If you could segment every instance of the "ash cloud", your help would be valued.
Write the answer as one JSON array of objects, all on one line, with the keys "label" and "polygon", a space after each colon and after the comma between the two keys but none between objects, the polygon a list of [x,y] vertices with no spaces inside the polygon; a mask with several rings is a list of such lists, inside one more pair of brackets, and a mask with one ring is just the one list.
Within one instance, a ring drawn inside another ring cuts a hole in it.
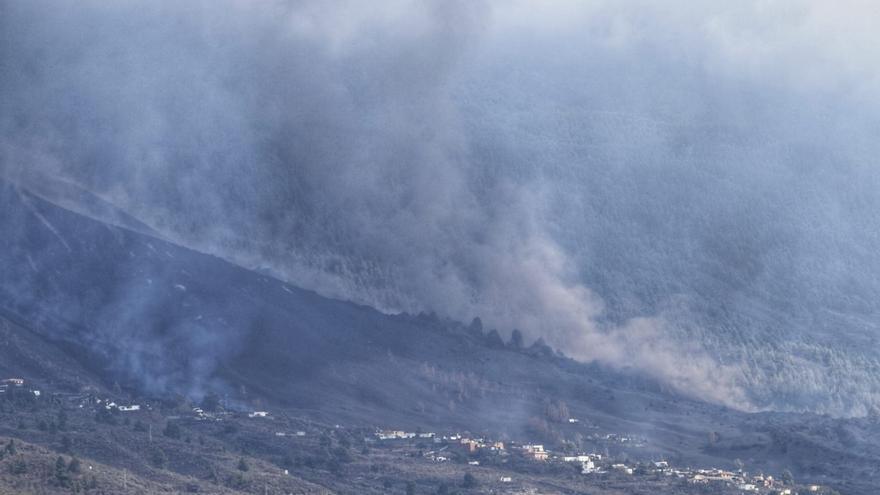
[{"label": "ash cloud", "polygon": [[876,37],[870,28],[878,14],[872,5],[855,2],[834,9],[818,2],[759,2],[650,5],[645,2],[414,2],[399,0],[367,6],[361,2],[131,2],[66,5],[39,2],[3,3],[0,18],[0,174],[38,193],[46,176],[72,182],[122,209],[168,239],[252,268],[264,268],[292,283],[390,312],[432,310],[464,320],[478,314],[494,327],[523,329],[576,357],[654,374],[677,390],[742,408],[813,410],[845,415],[867,414],[880,398],[876,344],[880,287],[871,275],[880,267],[877,209],[879,199]]}]

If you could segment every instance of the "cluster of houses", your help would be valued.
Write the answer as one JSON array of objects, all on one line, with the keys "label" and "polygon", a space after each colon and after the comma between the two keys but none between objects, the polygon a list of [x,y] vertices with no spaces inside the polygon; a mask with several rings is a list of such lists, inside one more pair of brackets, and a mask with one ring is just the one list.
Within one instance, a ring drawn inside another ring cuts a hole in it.
[{"label": "cluster of houses", "polygon": [[[656,461],[644,466],[632,467],[622,463],[615,463],[610,465],[611,470],[628,475],[641,473],[667,476],[685,480],[690,483],[704,485],[719,484],[742,492],[779,495],[795,495],[799,493],[792,486],[788,486],[773,477],[762,473],[751,475],[741,470],[736,472],[715,468],[706,469],[674,468],[665,461]],[[597,468],[592,459],[597,458],[601,460],[601,456],[589,455],[590,460],[570,457],[563,458],[564,461],[583,461],[583,474],[599,474],[607,472]],[[824,491],[820,485],[809,485],[804,488],[809,493],[820,493]]]},{"label": "cluster of houses", "polygon": [[536,461],[545,461],[549,459],[549,452],[544,449],[543,445],[538,445],[526,444],[521,447],[521,450],[524,455],[529,458]]},{"label": "cluster of houses", "polygon": [[464,451],[470,454],[483,450],[489,451],[495,453],[499,453],[505,451],[505,446],[503,442],[495,441],[488,441],[482,438],[474,438],[462,437],[458,439],[459,444]]},{"label": "cluster of houses", "polygon": [[406,440],[418,438],[435,441],[435,434],[432,432],[408,432],[401,430],[378,430],[375,435],[379,440],[387,441],[390,440]]},{"label": "cluster of houses", "polygon": [[[499,442],[456,434],[441,436],[434,433],[410,432],[399,430],[380,430],[375,433],[376,439],[384,442],[429,440],[443,446],[422,454],[425,458],[437,462],[451,461],[454,451],[472,454],[482,451],[488,451],[502,455],[508,455],[515,451],[528,459],[539,462],[579,463],[582,475],[602,475],[610,472],[626,476],[653,475],[680,479],[695,484],[719,484],[747,493],[783,495],[797,495],[793,487],[786,485],[773,477],[762,474],[751,475],[742,471],[734,472],[716,468],[707,469],[673,468],[664,460],[629,465],[619,462],[597,453],[586,453],[558,455],[552,453],[539,444],[506,444]],[[604,440],[638,446],[644,445],[640,439],[624,435],[611,434],[600,436]],[[805,488],[808,493],[823,493],[823,488],[818,485],[811,485]],[[476,466],[480,463],[471,457],[467,464]],[[500,482],[511,482],[511,477],[504,477]]]},{"label": "cluster of houses", "polygon": [[[96,405],[103,407],[107,410],[116,410],[120,412],[136,412],[141,410],[141,405],[137,404],[127,404],[129,405],[118,404],[114,401],[110,399],[106,399],[96,398],[94,400]],[[82,403],[79,407],[83,407]]]},{"label": "cluster of houses", "polygon": [[[24,389],[26,383],[23,378],[8,378],[0,380],[0,394],[5,394],[11,389]],[[26,392],[31,392],[34,396],[38,397],[41,395],[40,391],[32,388],[27,388]]]},{"label": "cluster of houses", "polygon": [[25,385],[25,380],[21,378],[7,378],[0,381],[0,387],[5,389],[11,386],[16,387],[21,387]]},{"label": "cluster of houses", "polygon": [[[764,493],[771,493],[781,495],[791,495],[795,493],[791,487],[787,487],[772,476],[761,474],[750,475],[746,472],[740,471],[733,472],[720,469],[678,469],[674,470],[667,467],[663,472],[666,476],[674,476],[687,479],[690,483],[701,484],[719,483],[734,487],[743,492]],[[819,485],[810,485],[806,488],[808,492],[819,492],[821,488]]]},{"label": "cluster of houses", "polygon": [[197,421],[222,421],[229,414],[224,412],[212,412],[206,411],[200,407],[193,407],[192,410],[193,414],[193,418]]},{"label": "cluster of houses", "polygon": [[[429,443],[435,445],[434,449],[422,454],[425,458],[438,462],[451,461],[454,452],[458,455],[465,454],[470,465],[479,466],[474,454],[485,453],[507,456],[515,452],[535,462],[578,463],[582,475],[602,475],[610,472],[628,476],[647,475],[662,476],[684,480],[692,484],[725,486],[747,493],[783,495],[797,495],[793,487],[763,474],[750,475],[742,471],[729,471],[715,468],[709,469],[672,468],[666,460],[630,465],[612,460],[600,454],[588,453],[557,455],[547,450],[540,444],[523,444],[511,443],[506,446],[504,442],[458,434],[440,435],[433,432],[394,430],[376,430],[374,439],[368,440],[392,443]],[[133,404],[119,404],[110,398],[102,398],[93,393],[80,394],[57,394],[79,403],[79,407],[89,406],[128,413],[149,409],[149,405]],[[612,433],[590,435],[591,439],[604,443],[624,444],[629,447],[644,447],[646,440],[638,437]],[[27,387],[24,378],[7,378],[0,380],[0,394],[8,393],[12,389],[23,389],[40,397],[40,391]],[[199,421],[215,420],[219,421],[232,413],[226,412],[208,412],[195,406],[192,410],[194,418]],[[275,431],[275,437],[306,437],[306,431]],[[268,411],[250,411],[246,416],[253,419],[271,418]],[[824,488],[818,485],[810,485],[804,488],[807,493],[824,493]],[[509,484],[513,477],[504,476],[498,481]],[[569,423],[578,423],[577,419],[571,418]]]},{"label": "cluster of houses", "polygon": [[588,436],[589,439],[595,442],[603,444],[619,444],[622,446],[633,448],[641,448],[646,447],[648,442],[646,438],[630,435],[613,433],[601,434],[595,434],[595,433]]},{"label": "cluster of houses", "polygon": [[302,430],[297,430],[299,431],[291,432],[292,433],[280,431],[275,432],[275,436],[278,437],[304,437],[306,436],[306,432]]},{"label": "cluster of houses", "polygon": [[0,393],[6,393],[10,387],[22,387],[25,383],[24,379],[18,378],[7,378],[0,381]]},{"label": "cluster of houses", "polygon": [[459,445],[466,452],[473,453],[484,448],[493,451],[504,451],[504,442],[490,441],[483,438],[473,438],[459,434],[453,434],[445,436],[440,436],[432,432],[408,432],[400,430],[380,430],[375,433],[375,437],[379,440],[383,441],[396,440],[413,440],[430,441],[435,444]]},{"label": "cluster of houses", "polygon": [[[625,475],[654,474],[682,479],[694,484],[710,485],[716,483],[748,493],[782,495],[795,495],[799,493],[792,487],[786,485],[773,477],[762,473],[751,475],[743,471],[734,472],[716,468],[706,469],[672,468],[667,461],[654,461],[650,463],[633,466],[604,459],[602,455],[593,453],[561,456],[551,456],[539,445],[523,445],[521,448],[526,456],[536,460],[549,460],[570,463],[580,463],[582,475],[599,475],[614,472]],[[809,493],[823,493],[824,489],[819,485],[809,485],[804,488]]]},{"label": "cluster of houses", "polygon": [[601,474],[606,472],[599,467],[597,463],[602,460],[602,454],[579,454],[571,456],[564,456],[560,458],[562,462],[575,463],[581,463],[581,472],[584,474]]},{"label": "cluster of houses", "polygon": [[[62,392],[53,392],[52,396],[57,399],[63,400],[72,405],[80,409],[106,410],[114,412],[129,413],[137,412],[145,409],[149,409],[149,405],[144,405],[133,403],[118,403],[116,400],[98,395],[96,390],[88,389],[85,391],[76,393]],[[27,393],[32,394],[38,398],[42,396],[41,391],[29,386],[25,380],[21,378],[8,378],[0,380],[0,394],[4,394],[13,389],[20,389]]]},{"label": "cluster of houses", "polygon": [[[488,443],[483,438],[474,439],[456,434],[446,437],[434,437],[434,443],[445,443],[445,445],[436,452],[431,451],[424,454],[425,457],[438,462],[443,462],[449,459],[444,453],[448,449],[457,450],[468,455],[474,454],[480,450],[487,449],[497,452],[504,451],[504,444],[500,442]],[[479,465],[479,461],[472,460],[467,462],[470,465]]]},{"label": "cluster of houses", "polygon": [[149,405],[133,403],[122,403],[110,398],[102,397],[91,391],[78,393],[54,392],[53,395],[57,398],[62,399],[77,406],[80,409],[92,408],[97,409],[104,409],[110,411],[116,411],[124,413],[131,413],[149,409]]},{"label": "cluster of houses", "polygon": [[[406,441],[413,441],[430,442],[436,445],[443,445],[437,449],[426,452],[422,456],[436,462],[445,462],[450,460],[451,451],[456,451],[470,455],[482,451],[501,453],[505,451],[505,443],[498,441],[490,441],[483,438],[473,438],[459,434],[454,434],[442,436],[438,435],[433,432],[409,432],[401,430],[378,430],[375,434],[375,438],[383,442]],[[479,465],[478,461],[471,460],[468,464]]]},{"label": "cluster of houses", "polygon": [[[214,411],[207,411],[200,407],[192,407],[192,419],[199,421],[222,421],[236,414],[226,410]],[[270,412],[265,411],[252,411],[247,413],[247,417],[253,419],[271,418]]]}]

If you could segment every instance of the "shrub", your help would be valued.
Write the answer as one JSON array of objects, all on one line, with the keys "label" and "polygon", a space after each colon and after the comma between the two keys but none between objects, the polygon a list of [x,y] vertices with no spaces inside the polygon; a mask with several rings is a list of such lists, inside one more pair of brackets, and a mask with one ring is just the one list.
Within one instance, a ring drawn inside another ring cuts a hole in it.
[{"label": "shrub", "polygon": [[463,486],[466,488],[474,488],[478,486],[478,482],[476,478],[470,473],[465,473],[463,479]]},{"label": "shrub", "polygon": [[81,463],[78,458],[74,457],[73,457],[68,465],[68,471],[72,473],[79,473],[81,470]]},{"label": "shrub", "polygon": [[166,424],[165,428],[162,433],[167,437],[177,440],[181,438],[182,434],[180,426],[176,422],[170,421]]},{"label": "shrub", "polygon": [[150,462],[156,467],[162,469],[166,468],[167,462],[167,457],[163,450],[159,448],[155,448],[152,452],[150,456]]},{"label": "shrub", "polygon": [[570,412],[565,401],[558,400],[558,401],[548,403],[545,409],[545,415],[548,420],[552,422],[559,423],[567,422],[570,416]]}]

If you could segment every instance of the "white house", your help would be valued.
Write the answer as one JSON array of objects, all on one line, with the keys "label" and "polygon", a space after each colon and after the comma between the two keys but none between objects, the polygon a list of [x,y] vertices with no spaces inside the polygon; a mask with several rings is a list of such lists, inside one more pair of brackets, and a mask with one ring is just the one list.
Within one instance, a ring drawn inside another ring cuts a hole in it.
[{"label": "white house", "polygon": [[591,460],[587,460],[582,463],[582,465],[581,470],[582,474],[589,474],[595,472],[596,472],[596,467],[593,461]]},{"label": "white house", "polygon": [[629,467],[624,464],[613,464],[612,467],[613,469],[618,470],[625,473],[629,475],[633,475],[633,469]]},{"label": "white house", "polygon": [[535,460],[542,461],[546,461],[549,457],[549,453],[545,451],[543,445],[530,445],[526,444],[528,445],[523,445],[522,449],[526,456],[530,457]]},{"label": "white house", "polygon": [[576,456],[566,456],[562,457],[563,462],[587,462],[591,460],[591,456],[584,454],[580,454]]}]

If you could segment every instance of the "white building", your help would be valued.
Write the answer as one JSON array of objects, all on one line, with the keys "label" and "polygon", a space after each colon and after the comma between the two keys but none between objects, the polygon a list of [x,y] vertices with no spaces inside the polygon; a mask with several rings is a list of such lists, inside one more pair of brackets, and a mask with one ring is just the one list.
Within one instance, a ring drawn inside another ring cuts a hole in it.
[{"label": "white building", "polygon": [[566,456],[562,457],[563,462],[587,462],[591,460],[591,456],[584,454],[580,454],[576,456]]},{"label": "white building", "polygon": [[593,473],[597,471],[597,469],[593,461],[592,460],[588,460],[582,463],[582,465],[581,470],[582,474],[589,474]]},{"label": "white building", "polygon": [[613,464],[612,467],[614,469],[626,473],[624,474],[632,475],[633,473],[633,469],[629,467],[624,464]]}]

